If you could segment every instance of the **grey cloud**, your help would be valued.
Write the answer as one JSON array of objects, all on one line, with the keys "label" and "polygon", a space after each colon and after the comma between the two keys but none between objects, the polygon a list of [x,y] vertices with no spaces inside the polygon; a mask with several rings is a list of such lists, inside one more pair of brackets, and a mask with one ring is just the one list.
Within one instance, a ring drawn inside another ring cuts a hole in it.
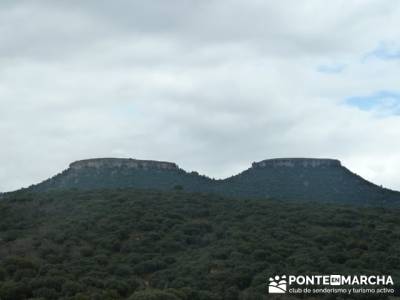
[{"label": "grey cloud", "polygon": [[[12,5],[8,5],[1,15],[3,44],[9,52],[26,53],[26,55],[56,57],[62,53],[79,52],[82,48],[102,39],[131,38],[136,41],[142,37],[169,38],[188,47],[195,47],[228,43],[249,43],[261,52],[270,55],[311,55],[350,50],[355,46],[354,38],[362,40],[369,21],[382,18],[382,11],[387,14],[396,10],[388,11],[394,5],[387,2],[384,6],[368,0],[364,6],[342,1],[327,4],[320,1],[313,1],[306,5],[293,1],[276,3],[275,1],[172,1],[149,1],[145,2],[120,0],[116,2],[104,1],[17,1]],[[354,22],[355,17],[359,17],[358,22]]]}]

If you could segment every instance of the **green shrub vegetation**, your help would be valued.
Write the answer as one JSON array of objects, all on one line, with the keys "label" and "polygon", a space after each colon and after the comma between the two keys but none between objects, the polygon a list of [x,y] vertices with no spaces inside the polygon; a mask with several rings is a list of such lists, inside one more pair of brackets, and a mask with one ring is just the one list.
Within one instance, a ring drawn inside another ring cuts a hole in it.
[{"label": "green shrub vegetation", "polygon": [[169,192],[123,189],[88,191],[71,191],[39,193],[20,192],[7,195],[0,202],[0,300],[36,299],[121,299],[140,300],[271,299],[267,293],[267,277],[277,274],[391,274],[395,283],[400,282],[400,221],[398,208],[363,207],[305,202],[286,202],[270,200],[231,199],[205,194],[189,194],[178,189]]}]

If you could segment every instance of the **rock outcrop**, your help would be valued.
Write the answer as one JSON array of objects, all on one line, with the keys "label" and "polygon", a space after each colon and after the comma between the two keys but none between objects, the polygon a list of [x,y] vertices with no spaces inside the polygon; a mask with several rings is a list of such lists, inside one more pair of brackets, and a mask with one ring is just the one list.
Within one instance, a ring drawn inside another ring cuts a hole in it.
[{"label": "rock outcrop", "polygon": [[270,159],[264,160],[260,162],[254,162],[252,165],[253,168],[281,167],[313,167],[311,168],[320,167],[340,167],[342,163],[338,160],[334,159],[325,159],[303,158],[279,158],[277,159]]},{"label": "rock outcrop", "polygon": [[178,166],[174,163],[168,162],[147,160],[143,160],[118,158],[100,158],[96,159],[81,160],[71,163],[69,167],[73,170],[80,170],[86,168],[94,168],[98,169],[105,168],[120,168],[122,167],[131,169],[152,170],[177,170]]}]

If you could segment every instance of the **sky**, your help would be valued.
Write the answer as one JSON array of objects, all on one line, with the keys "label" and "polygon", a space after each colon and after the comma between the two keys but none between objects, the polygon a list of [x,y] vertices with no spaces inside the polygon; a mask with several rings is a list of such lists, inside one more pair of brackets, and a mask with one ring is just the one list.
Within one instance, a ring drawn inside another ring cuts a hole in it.
[{"label": "sky", "polygon": [[60,172],[75,160],[100,157],[126,157],[170,161],[189,171],[195,170],[214,178],[224,178],[248,168],[252,162],[270,158],[289,157],[336,158],[354,172],[379,185],[400,190],[400,7],[397,0],[310,0],[306,1],[232,0],[187,0],[113,1],[91,0],[35,0],[1,0],[0,9],[0,191],[9,191],[37,183]]}]

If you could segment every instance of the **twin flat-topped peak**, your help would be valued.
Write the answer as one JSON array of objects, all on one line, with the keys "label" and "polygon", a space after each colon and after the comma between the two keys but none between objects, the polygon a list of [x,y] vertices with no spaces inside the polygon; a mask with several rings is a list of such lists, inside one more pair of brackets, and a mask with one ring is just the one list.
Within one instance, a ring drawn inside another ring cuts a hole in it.
[{"label": "twin flat-topped peak", "polygon": [[[162,161],[146,160],[141,160],[129,158],[96,158],[90,159],[76,161],[70,164],[70,169],[75,170],[86,168],[94,168],[98,169],[103,168],[121,168],[121,167],[133,169],[146,169],[169,170],[176,170],[180,168],[175,163]],[[268,159],[258,162],[254,162],[251,168],[285,167],[341,167],[341,161],[334,159],[308,158],[276,158],[274,159]]]},{"label": "twin flat-topped peak", "polygon": [[278,158],[274,159],[269,159],[258,162],[254,162],[252,165],[253,168],[282,167],[340,167],[341,163],[339,160],[333,159],[307,158]]},{"label": "twin flat-topped peak", "polygon": [[340,161],[335,159],[307,158],[283,158],[269,159],[253,163],[252,167],[238,174],[225,179],[214,180],[206,176],[202,176],[195,172],[188,172],[179,168],[175,163],[149,160],[140,160],[128,158],[95,158],[73,162],[68,169],[41,183],[29,188],[34,192],[73,189],[80,189],[84,190],[132,188],[136,189],[173,190],[177,189],[197,193],[214,193],[222,196],[252,198],[269,198],[285,200],[297,200],[376,204],[396,203],[400,206],[400,193],[385,189],[365,180],[341,165]]},{"label": "twin flat-topped peak", "polygon": [[77,170],[85,168],[98,168],[96,169],[105,168],[120,168],[122,167],[134,169],[146,169],[169,170],[177,170],[178,166],[174,163],[161,161],[145,160],[140,160],[129,158],[96,158],[94,159],[90,159],[82,160],[71,163],[69,167],[73,170]]}]

